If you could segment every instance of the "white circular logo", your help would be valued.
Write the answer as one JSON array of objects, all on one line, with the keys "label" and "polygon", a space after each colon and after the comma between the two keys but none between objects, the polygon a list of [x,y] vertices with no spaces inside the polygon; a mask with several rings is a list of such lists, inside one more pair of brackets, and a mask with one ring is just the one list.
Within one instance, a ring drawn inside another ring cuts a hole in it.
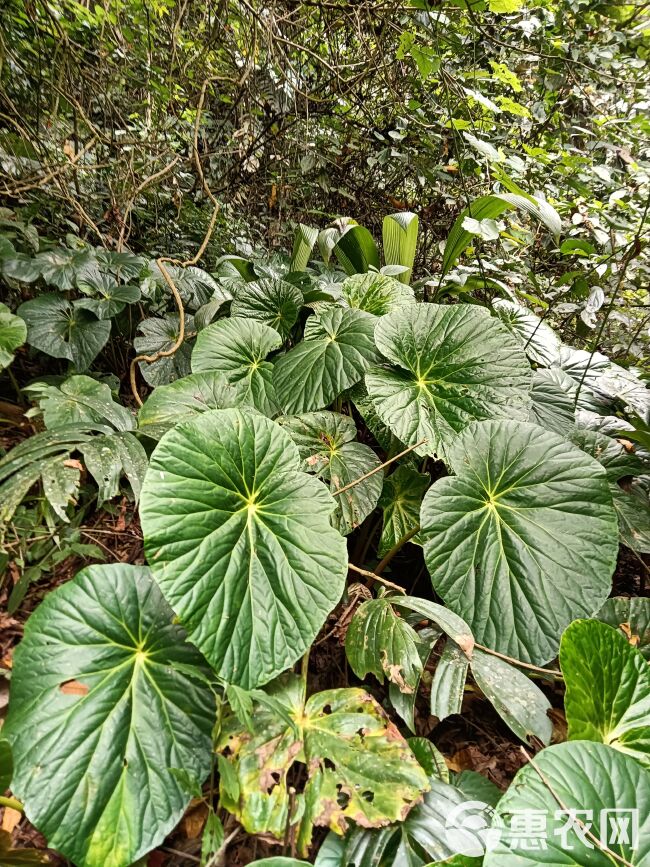
[{"label": "white circular logo", "polygon": [[497,847],[505,824],[502,819],[496,813],[493,807],[481,801],[469,801],[458,805],[451,810],[446,820],[446,835],[448,844],[459,854],[471,857],[479,857]]}]

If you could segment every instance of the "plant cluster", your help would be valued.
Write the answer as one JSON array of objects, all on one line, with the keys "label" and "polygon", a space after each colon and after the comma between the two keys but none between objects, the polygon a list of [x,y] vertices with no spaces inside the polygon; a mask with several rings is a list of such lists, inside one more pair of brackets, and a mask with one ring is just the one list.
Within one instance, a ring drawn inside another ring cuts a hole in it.
[{"label": "plant cluster", "polygon": [[[14,656],[9,717],[1,730],[12,791],[50,846],[83,867],[124,867],[143,858],[173,829],[193,796],[208,804],[202,863],[222,857],[233,817],[248,833],[285,843],[293,855],[340,867],[483,863],[485,867],[539,863],[506,834],[484,854],[480,837],[446,826],[445,815],[478,799],[494,806],[493,827],[504,828],[517,811],[545,808],[551,822],[556,804],[594,812],[625,804],[641,816],[640,838],[611,844],[615,863],[648,864],[649,742],[648,608],[644,600],[608,599],[620,541],[635,552],[650,552],[647,445],[650,405],[644,381],[605,356],[566,346],[550,325],[512,297],[486,304],[431,301],[427,283],[410,285],[419,228],[416,215],[401,212],[384,218],[382,252],[366,228],[344,219],[321,231],[300,225],[290,259],[261,262],[228,255],[213,276],[196,268],[159,264],[158,278],[170,279],[180,319],[193,313],[175,354],[139,362],[151,391],[135,414],[114,399],[109,385],[84,371],[96,356],[95,328],[114,325],[156,280],[154,264],[85,247],[26,254],[6,245],[2,271],[11,286],[41,279],[60,291],[39,294],[3,319],[2,342],[9,360],[25,339],[35,349],[72,362],[73,375],[35,382],[28,390],[44,428],[0,459],[5,521],[30,497],[36,483],[59,520],[70,520],[84,467],[95,480],[100,503],[118,494],[122,472],[139,507],[147,565],[94,565],[49,594],[32,615]],[[504,795],[478,774],[451,774],[431,740],[417,736],[416,706],[424,697],[438,722],[461,712],[468,682],[488,700],[514,735],[534,753]],[[548,244],[555,243],[562,224],[551,206],[524,194],[486,197],[456,219],[441,256],[444,274],[472,242],[472,221],[517,207],[548,228]],[[310,692],[309,651],[341,601],[351,613],[344,650],[359,685]],[[421,547],[431,586],[414,596],[400,565],[407,544]],[[568,741],[554,745],[547,685],[564,678]],[[595,843],[576,826],[571,832],[572,864],[586,864]],[[66,333],[51,310],[67,304]],[[304,863],[281,856],[264,860],[266,866]]]}]

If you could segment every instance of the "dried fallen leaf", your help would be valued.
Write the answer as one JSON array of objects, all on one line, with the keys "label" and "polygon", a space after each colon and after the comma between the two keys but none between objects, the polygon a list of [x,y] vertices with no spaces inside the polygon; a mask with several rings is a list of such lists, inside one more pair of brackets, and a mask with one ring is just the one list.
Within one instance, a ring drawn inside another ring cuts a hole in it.
[{"label": "dried fallen leaf", "polygon": [[2,822],[2,830],[3,830],[11,834],[19,823],[22,817],[22,813],[10,807],[5,807]]},{"label": "dried fallen leaf", "polygon": [[65,694],[84,696],[88,694],[89,690],[88,686],[75,680],[70,680],[60,685],[60,691]]}]

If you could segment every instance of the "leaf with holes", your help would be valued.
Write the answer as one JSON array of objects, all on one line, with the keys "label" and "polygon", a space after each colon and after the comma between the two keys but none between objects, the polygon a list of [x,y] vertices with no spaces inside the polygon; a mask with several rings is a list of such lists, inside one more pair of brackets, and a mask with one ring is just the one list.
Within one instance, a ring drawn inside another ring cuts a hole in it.
[{"label": "leaf with holes", "polygon": [[430,304],[410,306],[383,317],[375,327],[376,346],[394,367],[373,367],[366,375],[366,386],[380,418],[402,442],[411,447],[425,440],[416,450],[417,454],[445,456],[461,430],[474,420],[488,418],[527,418],[530,411],[531,370],[523,352],[514,337],[483,308],[467,305],[444,306]]},{"label": "leaf with holes", "polygon": [[64,358],[72,362],[79,371],[87,369],[108,340],[111,329],[110,321],[100,321],[90,312],[76,306],[59,295],[45,293],[21,305],[17,312],[27,325],[27,340],[35,348],[55,358]]},{"label": "leaf with holes", "polygon": [[210,771],[214,697],[204,681],[207,671],[199,654],[185,642],[184,630],[172,623],[173,616],[146,568],[118,564],[86,568],[68,583],[50,592],[27,622],[25,637],[14,653],[9,715],[2,734],[12,743],[15,767],[12,790],[24,803],[27,817],[46,836],[49,845],[82,867],[124,867],[160,843],[181,818],[190,798],[169,768],[181,766],[202,780]]},{"label": "leaf with holes", "polygon": [[492,306],[497,316],[514,336],[520,344],[531,361],[543,367],[549,367],[558,361],[561,343],[559,338],[548,324],[526,308],[519,304],[505,299],[496,299]]},{"label": "leaf with holes", "polygon": [[[566,867],[608,867],[622,863],[645,867],[650,863],[650,773],[632,758],[603,744],[578,741],[549,746],[534,758],[535,766],[528,764],[520,770],[497,806],[497,815],[492,827],[503,829],[493,837],[496,845],[485,854],[484,867],[539,867],[540,863],[562,865]],[[535,837],[547,843],[544,849],[529,850],[514,826],[513,818],[534,812],[542,817],[541,830]],[[596,842],[602,835],[613,855],[603,852]],[[585,835],[585,826],[593,837]],[[618,824],[617,815],[625,823]]]},{"label": "leaf with holes", "polygon": [[562,637],[560,661],[566,685],[565,708],[570,740],[585,740],[602,742],[633,757],[650,769],[650,668],[640,652],[630,645],[622,633],[608,625],[595,620],[577,620],[569,626]]},{"label": "leaf with holes", "polygon": [[140,510],[146,554],[156,580],[194,642],[223,679],[248,689],[263,684],[293,664],[307,648],[342,595],[347,567],[346,542],[328,521],[335,504],[323,483],[299,470],[299,452],[287,433],[270,420],[252,411],[225,409],[208,412],[167,432],[155,449],[143,488]]},{"label": "leaf with holes", "polygon": [[558,436],[531,424],[508,421],[472,423],[460,436],[448,456],[450,467],[457,475],[436,481],[423,500],[421,519],[426,562],[434,587],[451,609],[466,619],[478,642],[522,661],[542,664],[554,658],[564,628],[576,617],[588,616],[608,597],[618,549],[616,517],[605,472],[597,462]]},{"label": "leaf with holes", "polygon": [[303,295],[298,287],[282,279],[263,279],[243,284],[231,306],[231,316],[258,321],[274,329],[285,340],[296,322],[303,303]]},{"label": "leaf with holes", "polygon": [[297,414],[325,408],[345,390],[359,382],[370,365],[378,360],[378,354],[373,341],[373,333],[376,320],[372,315],[360,310],[347,310],[329,305],[318,314],[309,317],[306,324],[303,341],[277,360],[274,370],[273,379],[278,400],[286,414]]},{"label": "leaf with holes", "polygon": [[382,684],[385,678],[405,693],[412,694],[418,685],[422,669],[418,646],[420,641],[417,633],[404,619],[396,614],[388,598],[365,601],[357,610],[348,627],[345,642],[346,655],[353,672],[362,680],[371,672]]},{"label": "leaf with holes", "polygon": [[[404,819],[428,787],[426,776],[405,741],[374,699],[362,689],[336,689],[318,693],[306,700],[300,679],[294,676],[285,676],[271,686],[270,694],[285,709],[282,717],[265,706],[258,706],[254,716],[255,731],[251,734],[242,729],[236,718],[225,721],[218,746],[236,770],[241,795],[235,800],[221,787],[222,804],[233,813],[249,833],[266,833],[283,840],[288,823],[288,812],[292,799],[295,805],[297,849],[300,855],[307,855],[314,827],[327,827],[342,836],[352,822],[369,829]],[[307,780],[302,791],[290,798],[287,774],[298,761],[306,766]],[[287,726],[286,715],[294,722],[294,726]]]},{"label": "leaf with holes", "polygon": [[[396,545],[403,537],[419,526],[421,503],[430,481],[430,477],[407,465],[400,465],[392,474],[385,479],[379,504],[383,511],[383,523],[378,553],[381,558]],[[417,542],[417,536],[410,541]]]},{"label": "leaf with holes", "polygon": [[246,388],[240,389],[238,385],[228,383],[224,374],[218,371],[208,371],[204,373],[194,373],[166,385],[158,386],[149,396],[140,409],[138,415],[138,428],[141,432],[154,439],[160,439],[165,432],[176,425],[209,410],[235,407],[245,402]]},{"label": "leaf with holes", "polygon": [[374,272],[369,272],[365,274],[356,274],[349,277],[341,284],[341,292],[349,307],[363,310],[376,316],[382,316],[406,305],[414,303],[415,297],[412,289],[392,277]]},{"label": "leaf with holes", "polygon": [[243,401],[268,416],[278,415],[278,409],[273,379],[273,364],[265,360],[269,353],[279,348],[282,342],[280,335],[272,328],[254,320],[235,318],[218,321],[208,326],[199,333],[192,357],[192,373],[216,371],[224,375],[227,381],[241,392]]},{"label": "leaf with holes", "polygon": [[[356,442],[356,428],[351,418],[337,413],[322,411],[293,417],[284,417],[278,421],[289,434],[298,447],[305,471],[315,473],[320,478],[330,483],[332,493],[380,466],[378,458],[370,447]],[[376,506],[382,490],[383,471],[379,470],[336,497],[337,506],[332,519],[335,526],[345,536],[363,522]]]}]

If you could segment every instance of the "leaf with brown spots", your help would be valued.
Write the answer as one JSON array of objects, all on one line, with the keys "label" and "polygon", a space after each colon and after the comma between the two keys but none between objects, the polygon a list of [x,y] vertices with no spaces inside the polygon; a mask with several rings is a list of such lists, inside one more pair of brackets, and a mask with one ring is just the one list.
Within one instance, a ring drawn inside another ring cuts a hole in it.
[{"label": "leaf with brown spots", "polygon": [[[306,855],[311,843],[314,826],[327,827],[338,834],[344,834],[352,821],[365,828],[378,828],[403,819],[428,787],[426,776],[406,742],[376,701],[362,689],[337,689],[318,693],[305,701],[301,680],[293,675],[284,675],[267,688],[275,703],[283,706],[282,715],[266,703],[256,706],[253,734],[243,731],[235,716],[224,723],[218,749],[232,765],[238,777],[240,796],[235,801],[221,784],[221,802],[241,823],[249,834],[268,834],[283,840],[288,825],[292,825],[300,855]],[[286,715],[295,721],[295,729],[287,725]],[[301,788],[297,783],[306,776],[306,781]],[[290,796],[291,787],[299,790]]]}]

